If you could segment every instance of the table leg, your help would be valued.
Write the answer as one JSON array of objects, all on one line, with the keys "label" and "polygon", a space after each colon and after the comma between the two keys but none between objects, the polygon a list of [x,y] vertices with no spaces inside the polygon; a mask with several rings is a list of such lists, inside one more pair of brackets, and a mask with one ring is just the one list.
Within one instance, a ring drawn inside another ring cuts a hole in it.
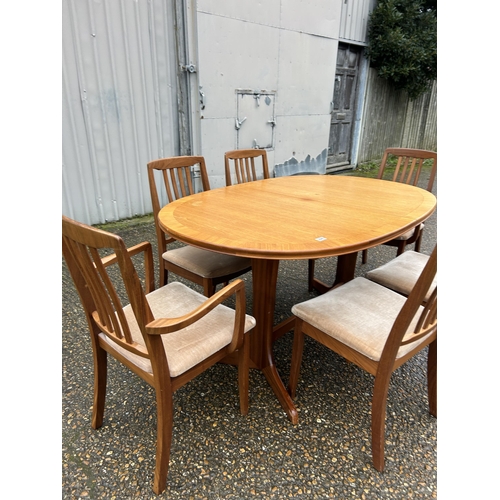
[{"label": "table leg", "polygon": [[261,369],[282,406],[293,424],[298,423],[298,415],[297,410],[278,373],[275,365],[272,351],[273,337],[274,315],[276,295],[276,290],[279,262],[278,260],[252,259],[253,300],[253,315],[256,320],[256,326],[250,338],[250,357],[257,368]]},{"label": "table leg", "polygon": [[326,292],[333,288],[354,279],[357,259],[357,252],[347,254],[338,256],[336,276],[333,285],[330,286],[315,278],[313,278],[313,287],[321,294]]}]

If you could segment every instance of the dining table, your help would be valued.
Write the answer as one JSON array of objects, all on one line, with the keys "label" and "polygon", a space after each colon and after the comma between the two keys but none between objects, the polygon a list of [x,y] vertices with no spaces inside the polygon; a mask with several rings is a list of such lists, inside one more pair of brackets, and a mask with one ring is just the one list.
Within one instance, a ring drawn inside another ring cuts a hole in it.
[{"label": "dining table", "polygon": [[262,371],[291,422],[295,424],[299,421],[297,410],[279,375],[273,356],[273,342],[284,333],[293,329],[293,316],[278,325],[274,324],[277,279],[280,260],[313,259],[338,256],[336,272],[332,285],[317,282],[317,288],[324,292],[354,278],[358,252],[382,244],[403,234],[427,219],[436,209],[436,196],[422,188],[398,182],[353,176],[337,175],[310,175],[277,177],[217,188],[181,198],[163,207],[159,212],[158,221],[162,229],[172,237],[187,244],[221,253],[250,258],[252,265],[253,316],[256,320],[256,326],[250,336],[250,366]]}]

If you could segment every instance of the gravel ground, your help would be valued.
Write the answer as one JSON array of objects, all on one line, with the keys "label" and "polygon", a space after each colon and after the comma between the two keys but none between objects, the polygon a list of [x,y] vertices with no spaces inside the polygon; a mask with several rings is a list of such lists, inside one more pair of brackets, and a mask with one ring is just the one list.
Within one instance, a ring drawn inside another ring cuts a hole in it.
[{"label": "gravel ground", "polygon": [[[401,367],[393,376],[388,399],[386,434],[386,467],[382,474],[371,465],[370,412],[373,377],[306,337],[301,377],[297,391],[298,425],[291,425],[262,373],[252,370],[250,374],[250,411],[244,418],[239,412],[236,367],[218,364],[174,393],[174,427],[167,487],[160,498],[198,499],[299,498],[410,499],[437,498],[437,420],[429,415],[426,388],[426,350]],[[93,364],[86,322],[70,277],[63,262],[62,359],[62,499],[142,499],[157,498],[151,490],[155,459],[156,415],[154,390],[111,357],[109,362],[107,399],[103,426],[95,431],[90,426],[93,389]],[[315,296],[307,291],[307,261],[282,261],[279,270],[275,322],[288,317],[293,304]],[[122,224],[109,224],[106,228],[121,235],[128,246],[146,240],[156,245],[152,216]],[[274,344],[274,353],[277,367],[286,385],[288,379],[293,333],[288,333]],[[359,255],[356,275],[362,275],[394,257],[396,248],[382,246],[370,250],[367,264],[363,266]],[[429,255],[436,241],[438,216],[436,212],[426,223],[421,251]],[[316,275],[328,283],[334,277],[336,258],[317,260]],[[252,312],[251,277],[250,272],[245,277],[248,311]]]}]

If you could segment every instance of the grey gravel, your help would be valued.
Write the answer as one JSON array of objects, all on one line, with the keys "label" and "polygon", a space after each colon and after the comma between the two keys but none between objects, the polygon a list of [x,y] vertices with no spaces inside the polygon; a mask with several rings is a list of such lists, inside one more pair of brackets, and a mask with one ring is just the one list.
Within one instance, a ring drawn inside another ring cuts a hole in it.
[{"label": "grey gravel", "polygon": [[[426,350],[399,369],[392,378],[388,400],[386,432],[386,467],[382,474],[371,465],[370,412],[373,377],[307,338],[296,402],[299,413],[299,425],[291,424],[262,374],[252,369],[250,376],[250,409],[247,417],[239,414],[236,367],[218,364],[174,394],[174,428],[167,487],[161,498],[198,499],[296,498],[313,499],[407,499],[437,498],[437,420],[428,413],[426,378]],[[156,414],[154,391],[144,382],[110,357],[107,396],[103,427],[95,431],[90,426],[93,392],[93,371],[91,347],[84,315],[70,277],[63,262],[62,271],[62,362],[62,499],[140,499],[159,498],[151,491],[155,460]],[[307,261],[284,261],[280,263],[275,319],[276,323],[289,316],[292,305],[316,295],[307,291]],[[152,217],[145,217],[122,224],[106,225],[107,229],[121,235],[128,246],[146,240],[156,244]],[[276,367],[286,385],[288,379],[293,333],[288,333],[274,344]],[[395,257],[395,248],[382,246],[369,250],[368,264],[362,265],[359,255],[356,275],[361,275]],[[437,217],[436,212],[425,224],[422,253],[430,254],[436,241]],[[335,272],[336,258],[317,260],[316,275],[324,281],[331,281]],[[248,311],[252,313],[251,276],[250,272],[245,277]]]}]

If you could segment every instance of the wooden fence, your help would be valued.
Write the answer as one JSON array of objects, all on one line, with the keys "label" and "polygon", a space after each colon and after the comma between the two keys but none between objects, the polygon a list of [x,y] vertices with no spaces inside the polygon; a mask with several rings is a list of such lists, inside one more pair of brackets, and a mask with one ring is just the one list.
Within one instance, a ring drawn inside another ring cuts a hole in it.
[{"label": "wooden fence", "polygon": [[425,149],[437,151],[437,83],[433,82],[432,89],[412,102],[405,91],[395,91],[387,81],[378,77],[375,69],[370,69],[365,99],[363,123],[357,160],[357,164],[369,161],[380,159],[386,147],[403,147]]}]

